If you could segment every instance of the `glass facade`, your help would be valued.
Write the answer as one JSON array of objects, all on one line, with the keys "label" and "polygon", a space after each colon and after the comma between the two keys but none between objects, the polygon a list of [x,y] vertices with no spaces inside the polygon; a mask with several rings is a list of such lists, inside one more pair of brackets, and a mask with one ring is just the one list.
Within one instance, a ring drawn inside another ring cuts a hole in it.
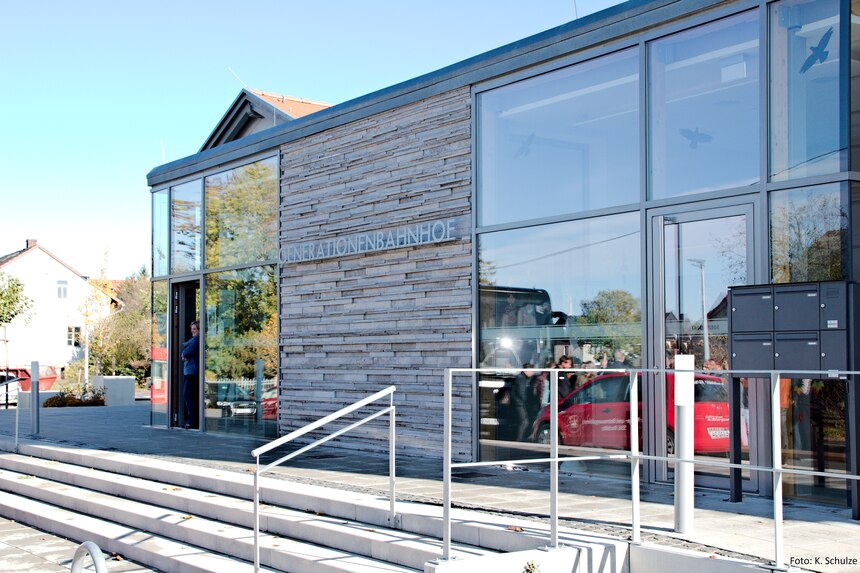
[{"label": "glass facade", "polygon": [[[847,386],[845,381],[840,379],[796,379],[782,378],[780,382],[780,412],[783,459],[783,466],[787,468],[834,473],[846,473],[846,412]],[[822,502],[844,503],[847,483],[839,478],[786,474],[784,478],[787,491],[792,497]]]},{"label": "glass facade", "polygon": [[728,324],[727,299],[729,286],[748,284],[747,235],[747,218],[743,214],[678,222],[668,220],[663,227],[663,306],[666,355],[664,365],[671,367],[674,354],[692,354],[695,358],[695,367],[701,369],[728,369]]},{"label": "glass facade", "polygon": [[[840,11],[849,5],[832,0],[785,0],[734,13],[663,35],[648,31],[642,54],[636,45],[503,85],[478,89],[476,97],[477,321],[476,365],[486,369],[479,379],[479,453],[483,460],[534,457],[549,440],[548,379],[530,369],[559,364],[595,371],[560,375],[559,415],[560,444],[571,454],[579,447],[629,448],[628,415],[629,381],[599,369],[615,367],[671,368],[675,354],[693,354],[697,368],[710,370],[695,384],[695,455],[725,458],[729,450],[728,378],[720,372],[729,366],[727,291],[733,285],[854,279],[860,264],[860,234],[850,222],[860,220],[860,184],[850,182],[848,147],[855,170],[860,151],[860,122],[854,122],[860,99],[843,36],[851,29],[850,58],[860,61],[860,18],[846,26]],[[791,468],[845,470],[845,383],[840,381],[795,380],[783,402],[784,463]],[[671,375],[652,374],[641,387],[645,452],[674,454],[674,383]],[[741,379],[741,463],[769,464],[770,451],[758,448],[768,434],[770,393],[765,380]],[[791,477],[792,496],[844,501],[845,482]],[[709,469],[697,471],[698,483],[728,488],[727,474]],[[745,491],[768,490],[767,480],[748,470],[742,472]],[[672,466],[652,465],[651,480],[673,480]],[[758,261],[757,229],[766,229],[768,261]],[[576,463],[572,471],[616,472],[606,465]],[[860,0],[851,1],[851,13],[860,15]]]},{"label": "glass facade", "polygon": [[[570,388],[564,394],[584,385],[598,374],[599,369],[617,361],[633,366],[641,366],[641,274],[639,248],[641,236],[638,212],[614,215],[479,235],[479,317],[480,331],[479,366],[483,368],[545,368],[558,363],[564,357],[571,357],[573,367],[594,370],[569,380]],[[512,455],[509,451],[498,447],[496,442],[526,442],[535,440],[533,419],[550,402],[549,385],[545,376],[531,376],[526,381],[489,374],[481,384],[482,454],[483,458]]]},{"label": "glass facade", "polygon": [[672,35],[652,42],[649,49],[649,177],[651,198],[656,199],[722,189],[753,185],[760,180],[759,49],[759,19],[757,11],[751,11]]},{"label": "glass facade", "polygon": [[170,200],[168,188],[152,194],[152,276],[157,277],[169,275],[169,265],[168,255],[170,247],[168,243],[170,237],[169,226]]},{"label": "glass facade", "polygon": [[206,204],[206,268],[218,268],[272,260],[277,258],[278,188],[278,157],[274,157],[206,177],[205,182]]},{"label": "glass facade", "polygon": [[849,247],[849,201],[847,184],[835,184],[773,192],[769,195],[770,244],[772,282],[777,283],[840,280],[848,278]]},{"label": "glass facade", "polygon": [[189,337],[190,322],[200,319],[202,356],[199,396],[204,430],[274,437],[277,426],[277,295],[276,268],[278,241],[278,156],[274,156],[211,174],[152,193],[153,234],[152,238],[153,276],[165,278],[152,283],[152,425],[181,426],[189,421],[186,411],[182,362],[179,355],[181,342]]},{"label": "glass facade", "polygon": [[151,425],[156,426],[166,426],[169,420],[168,409],[168,330],[169,308],[168,283],[166,280],[152,281],[151,365],[151,383],[150,390],[151,412]]},{"label": "glass facade", "polygon": [[579,64],[478,96],[478,143],[480,155],[478,185],[479,224],[488,225],[581,212],[639,201],[639,50],[632,49]]},{"label": "glass facade", "polygon": [[272,437],[276,434],[277,414],[277,355],[278,327],[276,266],[268,265],[241,270],[207,274],[205,285],[206,298],[205,343],[205,373],[204,410],[207,430],[231,433],[253,434]]},{"label": "glass facade", "polygon": [[840,103],[843,98],[843,81],[841,80],[839,11],[840,3],[836,0],[786,0],[770,5],[770,179],[777,181],[838,172],[847,168],[847,127],[841,119],[845,111]]},{"label": "glass facade", "polygon": [[858,75],[860,75],[860,0],[852,0],[851,5],[850,36],[850,96],[850,118],[849,122],[851,147],[851,166],[854,171],[860,171],[860,85]]},{"label": "glass facade", "polygon": [[180,273],[201,270],[202,240],[202,180],[195,180],[172,188],[171,201],[171,225],[170,242],[171,248],[170,263],[171,273]]}]

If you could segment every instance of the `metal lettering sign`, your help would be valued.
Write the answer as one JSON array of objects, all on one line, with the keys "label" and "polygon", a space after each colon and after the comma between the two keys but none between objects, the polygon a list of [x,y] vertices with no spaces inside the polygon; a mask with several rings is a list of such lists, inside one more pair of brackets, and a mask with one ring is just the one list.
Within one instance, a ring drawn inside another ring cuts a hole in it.
[{"label": "metal lettering sign", "polygon": [[407,225],[391,229],[362,232],[329,239],[292,244],[282,246],[279,252],[279,256],[281,264],[313,261],[364,253],[376,252],[390,249],[439,243],[457,239],[463,236],[456,219],[445,219]]}]

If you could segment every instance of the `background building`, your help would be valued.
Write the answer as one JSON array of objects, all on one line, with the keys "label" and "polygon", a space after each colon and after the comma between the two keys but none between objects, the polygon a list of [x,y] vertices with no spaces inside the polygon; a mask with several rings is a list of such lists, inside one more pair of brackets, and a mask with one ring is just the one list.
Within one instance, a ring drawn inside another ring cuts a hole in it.
[{"label": "background building", "polygon": [[18,317],[7,327],[9,366],[28,367],[32,361],[38,361],[41,366],[53,366],[59,371],[71,361],[82,357],[81,336],[100,319],[108,315],[114,299],[91,284],[87,277],[81,275],[42,246],[34,239],[28,239],[24,249],[0,257],[0,271],[21,281],[25,288],[24,293],[33,303],[28,312]]}]

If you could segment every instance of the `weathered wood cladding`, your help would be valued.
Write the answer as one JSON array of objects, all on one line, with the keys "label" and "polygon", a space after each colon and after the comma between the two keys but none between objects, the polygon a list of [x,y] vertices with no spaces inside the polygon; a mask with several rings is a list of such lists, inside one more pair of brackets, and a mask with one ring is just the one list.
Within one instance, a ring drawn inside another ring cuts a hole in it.
[{"label": "weathered wood cladding", "polygon": [[[377,231],[420,222],[457,219],[465,231],[455,240],[311,261],[282,263],[280,279],[280,434],[284,434],[391,384],[396,385],[397,445],[402,454],[442,456],[442,409],[444,368],[472,366],[472,245],[468,225],[471,215],[471,101],[469,88],[461,88],[301,139],[281,147],[280,244],[282,248],[301,242],[328,240],[351,233]],[[455,381],[453,458],[469,459],[472,448],[472,393],[469,379]],[[341,439],[341,447],[384,452],[388,450],[387,420],[357,429],[357,439]]]}]

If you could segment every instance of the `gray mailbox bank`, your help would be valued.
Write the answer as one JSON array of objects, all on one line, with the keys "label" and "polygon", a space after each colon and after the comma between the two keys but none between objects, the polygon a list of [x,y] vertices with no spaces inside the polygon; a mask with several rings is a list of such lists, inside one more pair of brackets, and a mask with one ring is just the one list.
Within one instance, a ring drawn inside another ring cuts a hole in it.
[{"label": "gray mailbox bank", "polygon": [[[744,371],[764,370],[777,371],[787,378],[815,377],[801,371],[858,371],[857,326],[860,321],[860,285],[843,281],[736,286],[729,289],[729,349],[730,367],[735,377],[745,376]],[[847,424],[848,472],[860,476],[860,394],[857,375],[843,376],[848,381],[845,407]],[[740,411],[738,378],[732,384],[731,412],[732,436],[730,455],[733,462],[740,463]],[[849,498],[853,519],[860,520],[860,485],[854,480],[848,482]],[[741,501],[740,472],[732,469],[731,482],[732,501]],[[750,373],[751,378],[764,376]]]},{"label": "gray mailbox bank", "polygon": [[850,362],[849,344],[852,338],[849,317],[849,285],[844,281],[778,285],[760,285],[731,287],[729,304],[730,362],[732,370],[770,370],[791,371],[814,370],[849,370]]}]

